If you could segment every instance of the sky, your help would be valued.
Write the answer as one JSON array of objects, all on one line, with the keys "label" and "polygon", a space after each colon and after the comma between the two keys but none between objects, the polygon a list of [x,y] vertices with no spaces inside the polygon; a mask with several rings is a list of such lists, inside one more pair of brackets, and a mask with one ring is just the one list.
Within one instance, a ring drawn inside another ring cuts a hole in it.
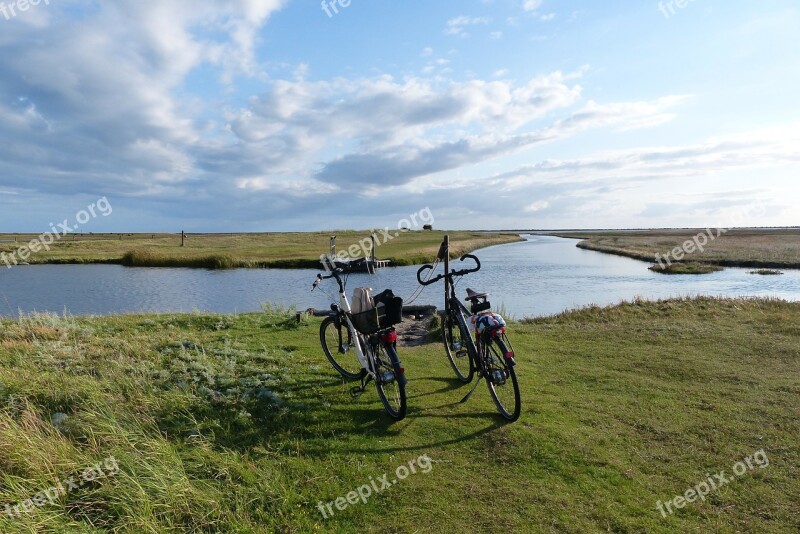
[{"label": "sky", "polygon": [[509,229],[800,226],[800,61],[800,7],[795,0],[736,1],[442,0],[131,0],[4,0],[0,5],[0,232],[40,232],[104,198],[114,213],[88,221],[83,230],[99,232],[253,232],[395,227],[414,213],[430,213],[438,229]]}]

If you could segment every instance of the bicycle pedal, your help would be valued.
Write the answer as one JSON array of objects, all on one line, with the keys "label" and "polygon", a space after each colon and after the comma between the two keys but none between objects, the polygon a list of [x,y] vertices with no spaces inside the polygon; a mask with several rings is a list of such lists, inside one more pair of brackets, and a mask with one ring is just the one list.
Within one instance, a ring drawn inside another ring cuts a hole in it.
[{"label": "bicycle pedal", "polygon": [[364,389],[360,386],[354,386],[354,387],[350,389],[350,394],[352,398],[357,398],[361,396],[364,392]]}]

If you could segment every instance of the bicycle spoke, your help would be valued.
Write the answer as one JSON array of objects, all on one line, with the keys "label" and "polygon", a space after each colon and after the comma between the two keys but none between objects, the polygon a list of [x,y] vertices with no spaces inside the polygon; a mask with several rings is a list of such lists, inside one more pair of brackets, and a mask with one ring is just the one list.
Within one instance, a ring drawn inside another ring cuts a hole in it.
[{"label": "bicycle spoke", "polygon": [[350,379],[357,379],[361,377],[363,373],[362,367],[356,355],[355,344],[356,340],[351,335],[346,325],[340,324],[337,326],[335,317],[328,317],[323,322],[320,329],[320,338],[323,350],[326,356],[334,368],[344,377]]},{"label": "bicycle spoke", "polygon": [[496,406],[501,415],[508,420],[513,421],[518,420],[521,410],[520,392],[514,367],[510,363],[505,356],[506,350],[504,342],[496,337],[487,341],[484,347],[484,360],[485,378],[491,395]]}]

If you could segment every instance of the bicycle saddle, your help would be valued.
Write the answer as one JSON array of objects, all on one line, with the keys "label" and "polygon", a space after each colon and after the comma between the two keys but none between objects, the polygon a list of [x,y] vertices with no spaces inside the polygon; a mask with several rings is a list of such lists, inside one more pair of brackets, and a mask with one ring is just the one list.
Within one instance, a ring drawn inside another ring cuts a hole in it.
[{"label": "bicycle saddle", "polygon": [[472,301],[474,302],[481,298],[487,298],[489,294],[485,292],[477,292],[469,288],[466,289],[467,295],[466,301]]}]

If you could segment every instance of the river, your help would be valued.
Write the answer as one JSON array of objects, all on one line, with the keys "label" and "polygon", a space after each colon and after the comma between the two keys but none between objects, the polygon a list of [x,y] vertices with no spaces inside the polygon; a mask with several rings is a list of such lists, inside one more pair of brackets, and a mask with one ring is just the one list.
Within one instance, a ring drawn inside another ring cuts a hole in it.
[{"label": "river", "polygon": [[[202,312],[232,313],[257,311],[267,301],[285,306],[326,308],[330,301],[324,293],[310,290],[317,271],[301,269],[259,270],[244,269],[217,271],[177,268],[131,268],[115,265],[34,265],[0,269],[0,315],[15,316],[21,312],[46,311],[79,315],[101,315],[125,313]],[[514,317],[551,315],[567,309],[594,304],[606,305],[640,297],[650,299],[692,295],[747,296],[770,296],[800,301],[800,271],[790,270],[779,276],[748,275],[748,269],[731,269],[704,275],[662,275],[649,271],[645,262],[576,248],[574,240],[543,236],[525,236],[527,241],[487,248],[476,252],[484,265],[481,271],[463,278],[458,288],[461,295],[466,287],[490,292],[492,302]],[[390,286],[399,296],[407,297],[416,289],[416,266],[381,269],[376,275],[352,274],[347,287],[368,286],[380,291]],[[443,288],[441,284],[427,287],[416,303],[443,305]],[[334,284],[329,282],[325,289],[334,294]]]}]

